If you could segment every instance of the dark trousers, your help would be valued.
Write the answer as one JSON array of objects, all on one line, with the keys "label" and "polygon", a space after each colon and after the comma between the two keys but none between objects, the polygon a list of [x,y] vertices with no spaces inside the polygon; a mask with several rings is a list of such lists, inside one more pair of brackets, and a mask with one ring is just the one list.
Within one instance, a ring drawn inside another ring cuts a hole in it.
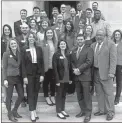
[{"label": "dark trousers", "polygon": [[105,113],[112,113],[114,116],[115,111],[114,102],[114,96],[113,91],[114,93],[113,83],[113,79],[103,80],[100,79],[99,70],[99,69],[94,68],[94,80],[96,95],[97,98],[99,111]]},{"label": "dark trousers", "polygon": [[60,112],[65,110],[65,104],[66,94],[68,86],[68,83],[60,83],[60,86],[56,86],[56,112],[59,113],[60,113]]},{"label": "dark trousers", "polygon": [[90,116],[92,112],[92,97],[90,91],[90,84],[92,83],[88,82],[83,82],[79,81],[77,82],[76,83],[76,89],[78,102],[82,112],[85,113],[86,116]]},{"label": "dark trousers", "polygon": [[122,65],[117,65],[116,70],[116,98],[120,98],[121,93],[122,89]]},{"label": "dark trousers", "polygon": [[20,77],[9,77],[8,79],[8,83],[9,83],[8,86],[7,91],[6,106],[6,107],[8,111],[8,115],[12,114],[11,113],[11,101],[13,93],[14,86],[15,86],[18,96],[18,97],[15,103],[14,108],[14,109],[12,110],[17,111],[18,108],[22,101],[24,97],[24,95],[22,85],[21,83],[14,84],[10,83],[10,82],[15,81],[19,82],[18,81],[20,82]]},{"label": "dark trousers", "polygon": [[[51,96],[55,96],[55,85],[54,76],[53,72],[54,74],[53,69],[49,69],[46,73],[45,71],[45,76],[43,84],[43,87],[44,97],[48,97],[48,91],[50,90],[50,94]],[[50,87],[50,89],[48,88]],[[49,85],[50,85],[50,86],[49,86]]]}]

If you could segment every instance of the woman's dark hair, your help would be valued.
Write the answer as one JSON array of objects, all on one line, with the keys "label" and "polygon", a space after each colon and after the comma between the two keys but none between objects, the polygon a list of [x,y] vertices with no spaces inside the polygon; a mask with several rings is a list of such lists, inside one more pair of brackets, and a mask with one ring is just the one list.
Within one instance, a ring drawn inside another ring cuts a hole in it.
[{"label": "woman's dark hair", "polygon": [[[31,31],[29,31],[26,38],[27,40],[27,46],[29,46],[29,40],[28,39],[31,34],[32,34],[34,39],[35,39],[35,41],[39,40],[38,39],[36,35],[36,34]],[[36,41],[35,43],[34,41],[34,46],[36,46]]]},{"label": "woman's dark hair", "polygon": [[118,32],[119,32],[121,36],[121,41],[122,39],[122,31],[118,29],[114,31],[112,35],[112,39],[116,44],[115,33]]},{"label": "woman's dark hair", "polygon": [[73,32],[74,31],[74,27],[72,22],[70,21],[66,21],[65,24],[65,28],[64,33],[67,33],[68,31],[66,26],[68,22],[69,24],[70,22],[71,28],[72,29],[68,32]]},{"label": "woman's dark hair", "polygon": [[3,35],[5,38],[4,28],[7,27],[9,28],[10,32],[9,37],[12,38],[12,29],[10,25],[6,24],[3,26]]},{"label": "woman's dark hair", "polygon": [[53,33],[53,37],[52,40],[54,45],[56,42],[56,37],[54,31],[51,27],[49,27],[45,30],[44,37],[44,41],[45,45],[47,42],[47,38],[46,34],[48,30],[51,30]]},{"label": "woman's dark hair", "polygon": [[60,46],[59,48],[61,41],[62,43],[62,41],[66,43],[65,55],[69,54],[69,50],[68,45],[65,39],[64,38],[60,38],[60,39],[57,45],[57,50],[60,51],[61,51]]},{"label": "woman's dark hair", "polygon": [[36,24],[36,29],[38,30],[38,26],[37,25],[38,25],[36,20],[34,19],[30,19],[29,23],[29,27],[31,30],[31,21],[34,20]]}]

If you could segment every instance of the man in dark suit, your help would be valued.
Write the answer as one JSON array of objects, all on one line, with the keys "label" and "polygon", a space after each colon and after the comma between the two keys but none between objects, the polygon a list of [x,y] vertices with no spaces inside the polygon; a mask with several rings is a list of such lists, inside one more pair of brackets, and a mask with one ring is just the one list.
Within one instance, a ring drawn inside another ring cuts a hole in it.
[{"label": "man in dark suit", "polygon": [[85,45],[85,43],[84,36],[80,34],[78,35],[76,40],[77,40],[78,47],[74,50],[72,51],[71,58],[72,66],[74,75],[74,79],[73,80],[75,81],[76,85],[76,89],[78,102],[80,106],[81,110],[81,112],[80,113],[75,116],[77,117],[81,117],[85,115],[84,123],[85,121],[85,123],[89,122],[91,118],[92,108],[92,97],[90,91],[90,85],[92,80],[91,77],[91,67],[93,63],[93,49],[87,45]]},{"label": "man in dark suit", "polygon": [[96,42],[91,45],[94,51],[94,82],[96,93],[97,98],[98,102],[98,112],[97,112],[93,115],[98,116],[107,114],[106,119],[108,121],[113,119],[115,112],[114,102],[113,87],[113,79],[115,74],[117,59],[117,52],[115,44],[111,41],[106,39],[104,30],[101,29],[97,31],[96,36]]},{"label": "man in dark suit", "polygon": [[26,9],[22,9],[20,12],[21,19],[18,21],[14,22],[14,28],[15,36],[18,36],[22,34],[21,29],[21,27],[20,27],[23,23],[27,23],[28,24],[27,14],[27,10]]},{"label": "man in dark suit", "polygon": [[85,22],[86,20],[86,25],[91,25],[91,24],[94,20],[92,16],[92,9],[91,8],[87,8],[86,11],[86,15]]},{"label": "man in dark suit", "polygon": [[[20,49],[21,53],[23,49],[23,47],[27,45],[27,41],[26,38],[29,30],[29,26],[25,23],[24,22],[21,26],[21,30],[22,34],[16,37],[16,39],[18,42]],[[26,105],[26,99],[25,97],[21,104],[22,107],[25,107]],[[26,90],[27,96],[28,98],[28,92],[27,94],[28,90],[26,85]],[[23,78],[22,80],[22,86],[24,90],[23,83]]]},{"label": "man in dark suit", "polygon": [[53,16],[50,20],[51,26],[54,26],[56,24],[57,20],[57,16],[59,13],[58,9],[59,8],[55,7],[52,9],[52,14]]}]

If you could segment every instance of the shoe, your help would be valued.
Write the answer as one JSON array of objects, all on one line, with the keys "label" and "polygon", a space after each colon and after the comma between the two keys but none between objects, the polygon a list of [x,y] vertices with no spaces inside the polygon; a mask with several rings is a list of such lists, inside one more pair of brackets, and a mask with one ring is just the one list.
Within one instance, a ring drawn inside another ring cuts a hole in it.
[{"label": "shoe", "polygon": [[11,114],[12,115],[8,115],[9,120],[13,122],[17,122],[18,120]]},{"label": "shoe", "polygon": [[99,112],[94,113],[95,116],[98,116],[105,115],[105,113],[99,111]]},{"label": "shoe", "polygon": [[67,118],[63,115],[61,114],[63,113],[59,113],[58,112],[57,117],[61,119],[65,119]]},{"label": "shoe", "polygon": [[31,119],[32,123],[35,123],[36,121],[36,119],[34,120]]},{"label": "shoe", "polygon": [[51,96],[50,99],[54,106],[56,104],[55,101],[55,97],[53,96]]},{"label": "shoe", "polygon": [[85,114],[85,113],[80,112],[80,113],[75,116],[78,118],[86,115]]},{"label": "shoe", "polygon": [[84,123],[88,123],[91,119],[91,116],[86,116],[84,120]]},{"label": "shoe", "polygon": [[119,103],[120,98],[119,97],[115,97],[114,105],[120,104]]},{"label": "shoe", "polygon": [[12,111],[14,117],[17,118],[21,118],[23,117],[19,115],[16,111]]},{"label": "shoe", "polygon": [[60,112],[66,117],[69,117],[69,115],[64,111]]},{"label": "shoe", "polygon": [[21,105],[21,107],[26,107],[26,102],[22,102]]},{"label": "shoe", "polygon": [[48,96],[47,98],[46,96],[46,101],[47,105],[52,106],[53,106],[53,104]]},{"label": "shoe", "polygon": [[112,113],[108,113],[106,117],[106,120],[109,121],[113,119],[114,115]]},{"label": "shoe", "polygon": [[35,116],[36,120],[40,120],[39,119],[38,115],[36,118]]}]

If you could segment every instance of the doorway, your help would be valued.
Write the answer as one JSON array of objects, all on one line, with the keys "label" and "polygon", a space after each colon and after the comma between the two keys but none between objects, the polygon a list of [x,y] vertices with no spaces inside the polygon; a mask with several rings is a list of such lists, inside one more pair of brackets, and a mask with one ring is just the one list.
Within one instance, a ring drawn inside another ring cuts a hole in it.
[{"label": "doorway", "polygon": [[46,11],[49,18],[49,20],[52,16],[52,9],[53,7],[57,7],[59,10],[60,13],[60,8],[61,4],[70,5],[70,6],[75,8],[76,10],[76,4],[80,1],[45,1],[45,11]]}]

